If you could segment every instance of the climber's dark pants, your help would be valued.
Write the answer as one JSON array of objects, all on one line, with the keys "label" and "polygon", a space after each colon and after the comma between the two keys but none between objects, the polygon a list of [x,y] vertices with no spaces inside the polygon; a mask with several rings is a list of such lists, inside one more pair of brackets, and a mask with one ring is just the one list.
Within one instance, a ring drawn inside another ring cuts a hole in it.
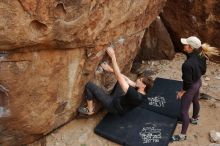
[{"label": "climber's dark pants", "polygon": [[186,92],[181,99],[181,116],[183,124],[182,125],[182,129],[181,134],[186,134],[186,132],[188,128],[190,120],[189,117],[189,110],[191,102],[193,102],[193,116],[191,116],[195,119],[199,117],[198,116],[200,108],[199,101],[198,102],[199,96],[199,91],[202,84],[201,79],[199,80],[193,84],[191,88],[188,90]]},{"label": "climber's dark pants", "polygon": [[104,90],[95,84],[91,82],[88,82],[85,87],[85,96],[86,100],[93,100],[95,98],[102,103],[103,106],[110,112],[116,113],[116,109],[114,108],[113,101],[114,98],[122,96],[124,93],[122,89],[119,84],[120,83],[116,83],[116,84],[113,90],[112,94],[108,95],[108,94],[104,92]]}]

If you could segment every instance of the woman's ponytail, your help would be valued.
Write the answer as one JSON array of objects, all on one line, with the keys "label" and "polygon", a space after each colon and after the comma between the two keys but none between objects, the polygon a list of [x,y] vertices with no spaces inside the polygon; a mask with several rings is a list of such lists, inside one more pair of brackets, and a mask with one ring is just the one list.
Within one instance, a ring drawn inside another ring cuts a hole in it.
[{"label": "woman's ponytail", "polygon": [[201,45],[202,50],[201,51],[200,55],[201,55],[207,58],[208,59],[213,56],[218,56],[216,57],[220,56],[220,52],[217,48],[213,47],[212,48],[209,44],[205,43]]}]

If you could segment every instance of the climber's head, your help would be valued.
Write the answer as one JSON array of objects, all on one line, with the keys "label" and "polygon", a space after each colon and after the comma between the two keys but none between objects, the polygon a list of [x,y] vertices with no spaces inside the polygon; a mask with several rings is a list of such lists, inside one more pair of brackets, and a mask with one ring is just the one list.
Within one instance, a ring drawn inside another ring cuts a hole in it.
[{"label": "climber's head", "polygon": [[138,75],[138,77],[136,81],[136,88],[137,86],[138,90],[141,90],[145,92],[146,94],[147,92],[151,86],[152,82],[152,79],[148,78],[143,75]]}]

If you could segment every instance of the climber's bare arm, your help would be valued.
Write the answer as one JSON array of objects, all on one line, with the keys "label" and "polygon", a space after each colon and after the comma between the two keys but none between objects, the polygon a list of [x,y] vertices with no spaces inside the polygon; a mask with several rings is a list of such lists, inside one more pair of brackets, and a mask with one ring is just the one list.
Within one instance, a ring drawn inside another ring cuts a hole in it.
[{"label": "climber's bare arm", "polygon": [[128,84],[133,87],[136,87],[136,83],[123,74],[122,74]]},{"label": "climber's bare arm", "polygon": [[[104,70],[109,72],[114,73],[114,71],[112,67],[106,62],[103,62],[101,65],[101,66]],[[131,80],[126,76],[123,74],[122,75],[128,84],[133,87],[136,87],[136,83]]]},{"label": "climber's bare arm", "polygon": [[123,75],[122,73],[121,75],[121,72],[117,63],[117,62],[116,58],[115,53],[112,47],[108,47],[107,50],[107,52],[111,59],[113,67],[113,69],[115,76],[121,87],[124,92],[126,93],[129,87],[129,85],[126,81]]},{"label": "climber's bare arm", "polygon": [[112,67],[106,62],[102,62],[104,63],[101,63],[101,66],[105,71],[109,72],[114,73],[114,71]]}]

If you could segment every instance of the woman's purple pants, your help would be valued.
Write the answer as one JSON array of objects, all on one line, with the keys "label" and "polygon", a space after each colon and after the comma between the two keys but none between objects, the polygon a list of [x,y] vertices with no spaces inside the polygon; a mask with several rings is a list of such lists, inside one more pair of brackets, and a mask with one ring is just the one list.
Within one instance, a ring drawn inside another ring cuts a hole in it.
[{"label": "woman's purple pants", "polygon": [[187,90],[181,99],[181,111],[182,125],[182,129],[181,134],[186,134],[189,124],[190,120],[189,115],[189,110],[191,102],[193,103],[193,114],[192,118],[196,119],[198,118],[199,110],[200,112],[199,97],[199,91],[202,84],[201,79],[200,79],[196,82],[195,82],[189,90]]}]

